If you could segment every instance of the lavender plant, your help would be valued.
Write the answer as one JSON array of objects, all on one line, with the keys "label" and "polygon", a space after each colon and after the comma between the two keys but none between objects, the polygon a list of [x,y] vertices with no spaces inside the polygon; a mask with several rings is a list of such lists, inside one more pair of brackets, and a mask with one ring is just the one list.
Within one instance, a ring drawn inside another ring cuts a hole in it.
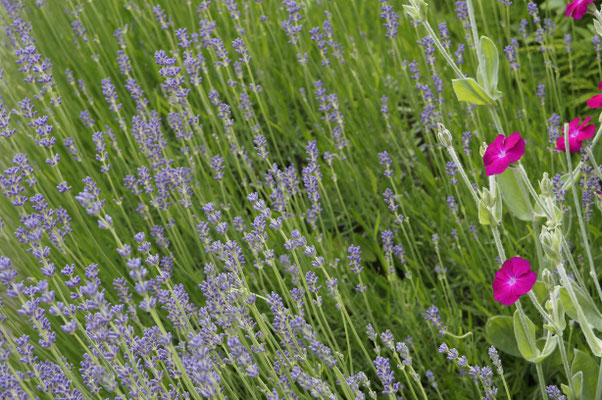
[{"label": "lavender plant", "polygon": [[600,4],[592,0],[565,2],[457,1],[240,1],[236,0],[129,2],[0,0],[0,395],[8,399],[474,399],[602,399],[602,291],[599,281],[602,195],[598,121],[602,95],[595,93],[595,81],[602,79],[599,56],[602,20]]}]

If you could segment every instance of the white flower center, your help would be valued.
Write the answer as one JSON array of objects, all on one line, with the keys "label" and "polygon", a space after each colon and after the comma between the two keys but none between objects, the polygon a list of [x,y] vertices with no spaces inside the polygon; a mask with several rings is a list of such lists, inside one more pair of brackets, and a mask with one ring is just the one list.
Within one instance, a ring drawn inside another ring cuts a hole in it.
[{"label": "white flower center", "polygon": [[498,156],[500,158],[504,158],[506,156],[506,152],[505,150],[501,150]]},{"label": "white flower center", "polygon": [[511,277],[508,282],[509,285],[512,286],[515,284],[517,279],[515,278],[517,277]]}]

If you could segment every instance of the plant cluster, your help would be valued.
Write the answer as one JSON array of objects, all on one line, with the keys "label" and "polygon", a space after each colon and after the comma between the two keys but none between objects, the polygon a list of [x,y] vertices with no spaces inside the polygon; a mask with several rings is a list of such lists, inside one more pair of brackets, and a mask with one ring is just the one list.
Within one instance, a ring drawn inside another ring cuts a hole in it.
[{"label": "plant cluster", "polygon": [[602,170],[598,143],[602,134],[602,65],[602,5],[597,1],[423,0],[128,0],[0,0],[0,395],[0,399],[415,399],[602,399],[602,250]]}]

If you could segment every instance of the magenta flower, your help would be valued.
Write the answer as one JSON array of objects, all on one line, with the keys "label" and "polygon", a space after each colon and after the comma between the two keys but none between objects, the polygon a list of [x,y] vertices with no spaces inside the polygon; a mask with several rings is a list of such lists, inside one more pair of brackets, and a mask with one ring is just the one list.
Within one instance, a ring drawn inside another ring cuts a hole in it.
[{"label": "magenta flower", "polygon": [[537,277],[535,272],[530,269],[530,263],[526,260],[519,257],[514,257],[505,261],[501,269],[497,272],[492,286],[494,293],[494,300],[506,305],[513,305],[520,297],[520,296],[529,292],[535,284]]},{"label": "magenta flower", "polygon": [[566,5],[565,15],[568,17],[571,17],[575,19],[581,19],[587,13],[588,4],[592,3],[595,0],[575,0]]},{"label": "magenta flower", "polygon": [[[600,95],[596,95],[591,98],[587,100],[587,105],[591,108],[593,109],[602,107],[602,94],[598,94]],[[602,90],[602,82],[600,82],[599,85],[599,90]]]},{"label": "magenta flower", "polygon": [[[591,138],[595,135],[596,129],[593,124],[588,125],[588,122],[592,119],[588,116],[580,125],[580,118],[573,119],[569,124],[569,151],[572,153],[580,151],[581,147],[581,142]],[[556,150],[566,152],[565,143],[565,136],[560,136],[557,140],[557,145]],[[562,134],[565,134],[564,130]]]},{"label": "magenta flower", "polygon": [[497,136],[493,142],[487,147],[483,157],[483,161],[486,168],[486,173],[488,176],[493,175],[500,174],[506,170],[511,162],[516,162],[521,158],[525,151],[525,142],[518,132],[516,132],[507,137],[501,134]]}]

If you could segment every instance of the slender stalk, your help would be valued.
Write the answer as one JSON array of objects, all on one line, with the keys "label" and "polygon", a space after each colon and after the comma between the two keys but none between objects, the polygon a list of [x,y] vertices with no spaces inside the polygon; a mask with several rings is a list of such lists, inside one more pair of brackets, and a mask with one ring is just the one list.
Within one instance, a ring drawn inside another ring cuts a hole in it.
[{"label": "slender stalk", "polygon": [[[600,300],[602,301],[602,289],[598,280],[589,243],[588,236],[586,231],[580,204],[577,195],[577,191],[574,185],[572,186],[572,195],[579,225],[582,238],[590,267],[590,276],[593,280]],[[569,171],[572,171],[571,156],[569,151],[565,151]],[[565,134],[565,148],[569,150],[569,135]],[[568,132],[568,124],[564,125],[565,132]]]}]

